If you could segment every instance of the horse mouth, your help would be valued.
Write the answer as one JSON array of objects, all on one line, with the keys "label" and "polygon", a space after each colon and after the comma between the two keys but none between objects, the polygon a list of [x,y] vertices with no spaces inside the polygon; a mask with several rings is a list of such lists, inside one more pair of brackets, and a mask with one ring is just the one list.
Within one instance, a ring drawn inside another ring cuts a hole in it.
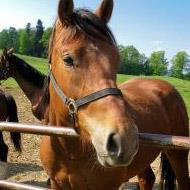
[{"label": "horse mouth", "polygon": [[98,155],[97,156],[98,160],[101,165],[106,168],[121,167],[125,167],[129,166],[132,162],[134,158],[138,151],[138,148],[137,151],[132,154],[131,154],[126,157],[125,158],[124,154],[119,157],[112,156],[108,155],[102,155],[104,154]]}]

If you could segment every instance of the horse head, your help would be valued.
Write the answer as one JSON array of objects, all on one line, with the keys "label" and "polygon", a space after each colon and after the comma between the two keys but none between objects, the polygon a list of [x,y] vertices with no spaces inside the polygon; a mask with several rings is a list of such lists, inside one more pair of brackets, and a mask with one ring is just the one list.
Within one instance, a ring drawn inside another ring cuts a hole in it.
[{"label": "horse head", "polygon": [[66,125],[69,123],[69,113],[74,116],[76,130],[80,132],[81,138],[91,141],[96,151],[99,162],[104,166],[110,167],[114,166],[129,165],[133,159],[138,149],[138,132],[127,104],[125,102],[121,92],[117,87],[116,78],[118,67],[120,60],[119,53],[115,39],[111,31],[107,25],[111,17],[113,8],[113,0],[103,0],[100,6],[94,13],[85,9],[74,9],[74,4],[72,0],[60,0],[58,10],[58,17],[55,24],[50,42],[49,56],[51,64],[50,100],[50,113],[56,116],[57,124]]}]

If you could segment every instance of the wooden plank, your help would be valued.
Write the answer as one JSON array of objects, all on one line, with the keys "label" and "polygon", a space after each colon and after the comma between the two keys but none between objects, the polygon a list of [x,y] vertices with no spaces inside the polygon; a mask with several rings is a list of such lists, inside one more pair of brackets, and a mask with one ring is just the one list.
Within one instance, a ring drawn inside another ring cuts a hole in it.
[{"label": "wooden plank", "polygon": [[0,131],[15,132],[19,132],[29,134],[43,135],[52,136],[56,135],[59,136],[64,136],[77,137],[78,135],[74,130],[74,129],[66,127],[60,127],[44,125],[31,125],[18,123],[4,122],[0,122]]},{"label": "wooden plank", "polygon": [[139,134],[140,144],[142,143],[144,147],[145,146],[153,147],[164,148],[177,149],[190,150],[190,139],[189,137],[175,136],[168,135],[154,134],[145,133],[141,133]]},{"label": "wooden plank", "polygon": [[20,183],[13,182],[5,180],[0,180],[0,187],[4,190],[8,189],[11,190],[51,190],[49,189],[40,187],[29,185],[24,184]]},{"label": "wooden plank", "polygon": [[[40,126],[16,123],[4,122],[0,122],[0,131],[18,132],[30,134],[43,135],[53,136],[54,135],[60,136],[75,137],[73,138],[78,137],[78,135],[75,131],[74,129],[66,127],[46,126],[38,125]],[[190,138],[188,137],[184,137],[167,135],[155,134],[143,133],[139,133],[140,144],[141,144],[145,146],[152,146],[160,148],[180,149],[183,149],[190,150]]]}]

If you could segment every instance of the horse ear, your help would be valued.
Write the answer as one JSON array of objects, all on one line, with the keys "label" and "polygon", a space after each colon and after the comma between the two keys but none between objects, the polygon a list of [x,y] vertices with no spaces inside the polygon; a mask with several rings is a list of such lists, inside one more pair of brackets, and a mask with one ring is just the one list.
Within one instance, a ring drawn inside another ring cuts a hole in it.
[{"label": "horse ear", "polygon": [[111,17],[113,9],[114,4],[113,0],[103,0],[101,4],[97,10],[96,10],[95,14],[99,17],[106,23],[108,23]]},{"label": "horse ear", "polygon": [[73,15],[74,5],[73,0],[60,0],[59,3],[58,10],[58,14],[59,18],[62,23],[62,24],[66,25],[70,24],[72,13]]}]

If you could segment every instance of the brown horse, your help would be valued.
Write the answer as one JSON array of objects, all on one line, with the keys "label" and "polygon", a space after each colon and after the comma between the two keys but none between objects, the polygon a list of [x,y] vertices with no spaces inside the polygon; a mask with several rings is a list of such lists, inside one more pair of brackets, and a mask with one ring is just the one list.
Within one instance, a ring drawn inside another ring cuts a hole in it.
[{"label": "brown horse", "polygon": [[[19,86],[23,91],[26,96],[30,101],[32,106],[32,111],[35,116],[40,120],[43,120],[43,116],[40,113],[42,112],[44,116],[44,111],[41,110],[43,106],[44,105],[40,106],[39,105],[46,98],[49,104],[49,100],[50,99],[45,96],[44,87],[46,81],[48,81],[48,78],[43,74],[29,64],[24,61],[17,56],[13,54],[13,49],[8,50],[4,49],[2,54],[0,58],[0,80],[6,80],[11,77],[14,78]],[[38,107],[40,107],[40,110],[38,110]]]},{"label": "brown horse", "polygon": [[[13,50],[12,49],[8,51],[6,49],[1,56],[0,67],[0,80],[5,80],[10,77],[13,77],[18,83],[20,87],[23,91],[30,101],[32,105],[32,110],[34,114],[38,119],[43,120],[45,115],[44,114],[44,113],[47,109],[45,105],[43,108],[43,105],[49,104],[49,100],[48,95],[43,89],[44,83],[43,81],[46,81],[46,76],[41,73],[23,60],[13,54]],[[173,177],[172,176],[168,168],[170,166],[165,159],[165,157],[163,157],[162,162],[162,171],[164,176],[162,176],[167,178],[168,174],[171,179]],[[154,182],[154,175],[149,167],[148,169],[143,172],[141,172],[140,184],[143,183],[143,177],[145,177],[150,176],[148,177],[149,181],[152,178]],[[170,186],[172,187],[172,185],[171,180],[167,180],[170,182]],[[28,87],[30,87],[30,89],[28,94],[28,92]],[[44,110],[42,109],[46,108],[45,110]],[[152,181],[151,184],[153,183]],[[172,189],[174,188],[169,188]]]},{"label": "brown horse", "polygon": [[[50,76],[51,80],[49,88],[50,98],[48,123],[51,125],[66,126],[72,126],[73,123],[69,116],[69,111],[73,119],[75,127],[80,134],[80,138],[75,139],[52,137],[44,137],[41,147],[41,159],[44,167],[51,179],[51,187],[54,189],[74,189],[78,190],[95,189],[101,190],[105,189],[117,189],[121,183],[135,175],[138,174],[141,189],[152,189],[154,178],[150,179],[152,175],[152,170],[149,164],[157,157],[161,150],[154,148],[145,148],[140,145],[138,152],[134,159],[138,145],[136,125],[140,132],[158,133],[165,134],[188,136],[189,132],[188,118],[185,106],[181,97],[174,87],[167,83],[159,80],[147,79],[135,79],[125,83],[120,86],[123,96],[111,93],[104,97],[93,99],[101,89],[117,88],[116,81],[116,75],[118,66],[120,61],[117,47],[113,36],[107,26],[107,23],[111,17],[113,6],[113,0],[104,0],[95,13],[82,9],[74,10],[73,0],[60,0],[58,11],[58,18],[55,24],[50,45],[50,50],[51,72]],[[170,162],[178,180],[179,189],[189,189],[190,183],[188,172],[188,162],[187,164],[188,151],[170,150],[163,149],[162,152],[164,152]]]},{"label": "brown horse", "polygon": [[[113,0],[104,0],[99,8],[94,14],[86,10],[81,9],[77,10],[73,10],[73,1],[69,0],[61,0],[59,5],[58,18],[55,24],[50,47],[50,55],[52,72],[50,85],[46,87],[51,95],[41,99],[44,103],[38,104],[44,109],[40,109],[42,118],[46,118],[47,123],[60,126],[73,126],[73,121],[77,130],[80,134],[80,138],[72,138],[44,137],[41,147],[41,159],[44,167],[51,179],[51,185],[53,189],[78,189],[76,190],[96,189],[101,190],[106,188],[112,190],[118,189],[121,183],[125,182],[134,175],[138,174],[140,189],[152,189],[154,182],[154,176],[150,164],[157,156],[161,151],[165,153],[170,162],[178,180],[179,189],[189,189],[190,183],[188,174],[187,151],[162,150],[154,148],[144,148],[141,144],[137,155],[133,158],[137,150],[138,140],[136,136],[137,132],[136,125],[140,132],[156,133],[189,136],[188,119],[184,103],[180,95],[172,86],[165,82],[159,80],[143,79],[137,79],[128,81],[120,86],[123,96],[116,90],[114,92],[109,90],[101,98],[89,103],[87,99],[94,100],[94,95],[84,99],[88,103],[79,108],[76,116],[76,111],[77,107],[74,101],[70,99],[66,102],[73,117],[70,120],[68,108],[63,102],[65,99],[65,94],[75,100],[103,89],[116,89],[116,73],[119,62],[118,50],[116,46],[115,41],[110,31],[106,25],[111,16],[113,5]],[[78,105],[82,101],[75,101]]]},{"label": "brown horse", "polygon": [[[10,95],[7,94],[0,90],[0,121],[6,121],[6,120],[10,122],[18,122],[17,111],[17,107],[14,98]],[[7,162],[8,148],[8,147],[5,143],[3,138],[3,134],[4,133],[0,132],[0,161]],[[9,134],[11,134],[11,139],[13,143],[16,150],[20,152],[21,152],[21,137],[20,133],[16,133],[14,132]]]}]

